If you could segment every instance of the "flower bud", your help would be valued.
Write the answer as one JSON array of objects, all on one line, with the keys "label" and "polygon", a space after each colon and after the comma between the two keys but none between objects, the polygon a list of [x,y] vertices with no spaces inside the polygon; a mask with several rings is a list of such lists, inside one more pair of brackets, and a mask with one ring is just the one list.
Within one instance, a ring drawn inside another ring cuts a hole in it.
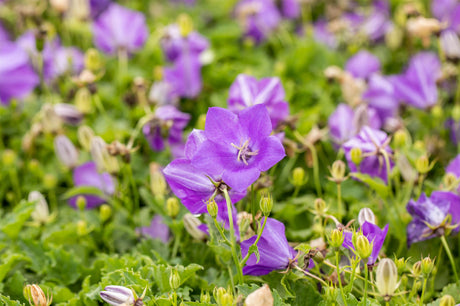
[{"label": "flower bud", "polygon": [[401,129],[399,129],[394,133],[393,142],[395,146],[395,147],[400,148],[404,147],[406,145],[408,141],[408,137],[407,132]]},{"label": "flower bud", "polygon": [[331,246],[335,248],[342,246],[345,237],[344,236],[342,231],[338,229],[334,229],[331,233],[330,239],[329,241]]},{"label": "flower bud", "polygon": [[98,136],[94,136],[91,141],[91,155],[93,159],[97,166],[99,172],[108,172],[113,175],[119,171],[119,166],[118,161],[116,157],[111,155],[107,149],[107,145],[103,139]]},{"label": "flower bud", "polygon": [[208,201],[207,206],[207,210],[209,214],[212,218],[216,218],[218,211],[218,207],[214,199]]},{"label": "flower bud", "polygon": [[292,182],[295,187],[299,187],[303,186],[306,182],[305,175],[305,171],[304,169],[300,167],[297,167],[293,169],[292,174]]},{"label": "flower bud", "polygon": [[84,236],[89,233],[88,226],[87,227],[87,222],[84,220],[79,220],[77,223],[77,235],[82,236]]},{"label": "flower bud", "polygon": [[248,295],[245,301],[245,305],[248,306],[266,306],[273,305],[274,303],[274,299],[269,287],[266,283],[262,287],[256,290]]},{"label": "flower bud", "polygon": [[177,290],[180,286],[181,282],[180,276],[177,270],[176,269],[172,269],[171,272],[169,279],[169,284],[173,291]]},{"label": "flower bud", "polygon": [[44,104],[40,112],[41,118],[41,125],[44,131],[50,133],[56,133],[61,129],[63,121],[61,119],[57,114],[54,109],[54,108],[55,107],[50,104]]},{"label": "flower bud", "polygon": [[315,214],[319,216],[325,215],[324,214],[327,210],[326,203],[323,199],[319,198],[317,198],[316,200],[315,198],[314,204]]},{"label": "flower bud", "polygon": [[359,166],[363,158],[362,155],[362,150],[360,148],[356,147],[351,149],[350,154],[352,162],[356,165]]},{"label": "flower bud", "polygon": [[70,104],[63,103],[59,103],[54,105],[54,111],[57,116],[64,122],[71,125],[77,125],[82,121],[83,117],[83,115],[74,105]]},{"label": "flower bud", "polygon": [[174,197],[171,197],[167,199],[166,204],[166,210],[169,217],[174,218],[179,214],[180,208],[180,207],[178,199]]},{"label": "flower bud", "polygon": [[452,191],[457,189],[459,182],[455,174],[451,173],[446,173],[443,178],[443,184],[447,190],[451,190]]},{"label": "flower bud", "polygon": [[395,264],[397,268],[398,272],[398,275],[402,275],[405,272],[406,268],[406,260],[404,258],[400,258],[395,260]]},{"label": "flower bud", "polygon": [[166,194],[167,190],[167,184],[165,180],[164,176],[158,163],[153,162],[149,164],[150,174],[150,185],[152,193],[156,198],[163,199]]},{"label": "flower bud", "polygon": [[59,160],[66,166],[70,168],[75,168],[78,164],[78,151],[68,137],[64,135],[58,135],[54,140],[54,145],[55,153]]},{"label": "flower bud", "polygon": [[85,197],[81,196],[78,196],[76,202],[76,206],[80,211],[84,211],[86,207],[87,202]]},{"label": "flower bud", "polygon": [[460,105],[455,105],[452,110],[452,117],[456,122],[460,121]]},{"label": "flower bud", "polygon": [[181,35],[184,37],[188,36],[193,30],[193,22],[191,18],[186,14],[180,14],[177,21]]},{"label": "flower bud", "polygon": [[85,53],[84,64],[85,62],[85,68],[91,71],[95,72],[101,69],[102,67],[102,62],[100,54],[96,49],[93,48],[89,48]]},{"label": "flower bud", "polygon": [[422,270],[421,265],[421,261],[417,261],[412,267],[412,273],[415,278],[418,278],[421,274]]},{"label": "flower bud", "polygon": [[204,304],[208,304],[211,303],[211,297],[208,291],[204,292],[202,291],[200,295],[200,302]]},{"label": "flower bud", "polygon": [[385,301],[389,301],[398,287],[398,272],[397,268],[395,264],[392,260],[388,258],[383,258],[379,263],[376,270],[376,285],[378,290],[380,294],[384,297]]},{"label": "flower bud", "polygon": [[218,306],[232,306],[233,304],[233,297],[231,293],[227,292],[224,288],[220,287],[215,292],[215,299],[217,303]]},{"label": "flower bud", "polygon": [[266,195],[264,195],[261,197],[259,205],[262,212],[266,217],[269,215],[273,207],[273,200],[270,194],[269,193]]},{"label": "flower bud", "polygon": [[415,165],[417,171],[422,174],[426,174],[427,173],[431,170],[432,166],[430,166],[429,160],[427,156],[426,155],[422,155],[416,160]]},{"label": "flower bud", "polygon": [[100,291],[100,297],[106,302],[111,305],[117,306],[128,305],[134,305],[135,301],[134,295],[131,289],[125,288],[127,287],[111,285],[104,288],[105,291]]},{"label": "flower bud", "polygon": [[44,197],[40,192],[36,191],[33,191],[29,193],[28,198],[28,202],[34,202],[35,204],[35,209],[32,213],[31,216],[33,220],[34,221],[40,224],[44,224],[44,223],[48,222],[50,216],[47,202]]},{"label": "flower bud", "polygon": [[374,212],[369,208],[362,208],[359,213],[358,215],[358,219],[360,226],[363,226],[364,223],[367,222],[374,224],[376,224]]},{"label": "flower bud", "polygon": [[57,179],[55,175],[50,173],[48,173],[44,175],[43,180],[43,184],[46,189],[50,190],[55,188],[57,184]]},{"label": "flower bud", "polygon": [[401,45],[404,36],[404,32],[397,26],[393,26],[386,32],[385,37],[385,42],[388,47],[390,50],[394,50],[398,49]]},{"label": "flower bud", "polygon": [[91,147],[91,141],[94,136],[95,136],[93,131],[90,127],[86,126],[80,126],[77,132],[78,140],[80,144],[86,151],[90,151]]},{"label": "flower bud", "polygon": [[360,233],[357,233],[353,236],[356,236],[355,241],[354,239],[353,244],[357,253],[362,259],[366,259],[372,254],[372,250],[373,248],[369,241],[367,237]]},{"label": "flower bud", "polygon": [[82,87],[76,92],[75,97],[75,105],[78,110],[84,114],[87,114],[93,112],[92,97],[91,93],[88,88],[84,87]]},{"label": "flower bud", "polygon": [[38,285],[34,284],[32,285],[26,285],[23,290],[23,292],[25,299],[29,301],[29,303],[34,305],[35,306],[47,306],[51,304],[52,300],[52,296],[46,296],[43,291]]},{"label": "flower bud", "polygon": [[111,217],[112,213],[112,209],[108,204],[104,204],[100,206],[100,208],[99,215],[102,222],[104,222],[108,220]]},{"label": "flower bud", "polygon": [[5,149],[3,152],[2,157],[2,162],[4,166],[11,166],[15,164],[16,160],[16,154],[13,150],[9,149]]},{"label": "flower bud", "polygon": [[454,298],[450,295],[444,295],[441,299],[439,303],[439,306],[455,306],[455,302]]},{"label": "flower bud", "polygon": [[429,258],[430,257],[426,257],[421,260],[421,271],[424,275],[426,278],[431,273],[434,267],[434,261]]},{"label": "flower bud", "polygon": [[205,240],[207,236],[203,231],[198,228],[202,223],[198,218],[193,215],[189,213],[186,213],[183,218],[184,226],[187,232],[194,238],[198,240]]},{"label": "flower bud", "polygon": [[440,105],[436,105],[431,108],[431,115],[433,116],[433,120],[440,120],[442,118],[443,114],[443,109]]}]

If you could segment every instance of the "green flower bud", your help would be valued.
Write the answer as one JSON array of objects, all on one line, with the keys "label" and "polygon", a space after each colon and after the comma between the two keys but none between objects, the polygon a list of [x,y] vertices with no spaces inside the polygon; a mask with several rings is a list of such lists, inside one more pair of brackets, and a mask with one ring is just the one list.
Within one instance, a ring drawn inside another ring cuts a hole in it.
[{"label": "green flower bud", "polygon": [[305,176],[305,171],[304,169],[300,167],[297,167],[293,169],[292,174],[292,182],[295,187],[300,187],[306,183]]},{"label": "green flower bud", "polygon": [[379,263],[377,267],[376,274],[376,285],[380,294],[384,297],[385,301],[389,301],[393,295],[398,286],[398,270],[395,264],[392,260],[388,258],[383,258]]},{"label": "green flower bud", "polygon": [[228,291],[221,287],[214,290],[214,296],[218,306],[232,306],[233,304],[233,296]]},{"label": "green flower bud", "polygon": [[398,49],[401,45],[404,36],[404,32],[397,26],[392,26],[389,31],[386,32],[385,37],[385,42],[388,47],[390,50],[394,50]]},{"label": "green flower bud", "polygon": [[104,222],[108,220],[111,217],[112,213],[112,209],[108,204],[104,204],[100,206],[100,209],[99,213],[101,221]]},{"label": "green flower bud", "polygon": [[9,149],[5,149],[2,155],[2,162],[4,166],[12,166],[16,161],[16,154],[13,150]]},{"label": "green flower bud", "polygon": [[169,217],[174,218],[179,214],[180,208],[178,199],[174,197],[171,197],[167,199],[166,204],[166,210]]},{"label": "green flower bud", "polygon": [[426,155],[422,155],[417,159],[415,163],[416,169],[419,173],[424,174],[428,173],[431,169],[428,157]]},{"label": "green flower bud", "polygon": [[444,295],[441,299],[439,305],[440,306],[453,306],[455,305],[455,301],[453,297],[450,295]]},{"label": "green flower bud", "polygon": [[314,204],[315,214],[319,216],[325,215],[324,214],[327,210],[326,203],[323,199],[319,198],[317,198],[316,200],[315,198]]},{"label": "green flower bud", "polygon": [[360,233],[356,233],[356,237],[354,243],[353,242],[356,251],[359,256],[363,259],[367,259],[371,254],[373,249],[367,237]]},{"label": "green flower bud", "polygon": [[87,222],[84,220],[79,220],[77,223],[77,233],[79,236],[83,236],[87,234],[88,232]]},{"label": "green flower bud", "polygon": [[91,147],[91,141],[94,136],[95,138],[95,135],[93,131],[90,127],[83,125],[78,128],[77,134],[78,140],[80,144],[86,151],[90,151]]},{"label": "green flower bud", "polygon": [[212,218],[216,218],[218,211],[218,207],[214,199],[208,201],[207,206],[207,210],[209,214]]},{"label": "green flower bud", "polygon": [[337,229],[334,229],[331,233],[329,241],[330,245],[335,248],[339,248],[343,243],[345,238],[342,231]]},{"label": "green flower bud", "polygon": [[336,160],[332,165],[330,171],[332,178],[332,180],[336,182],[336,183],[340,183],[344,180],[345,176],[345,174],[346,166],[344,162],[340,160]]},{"label": "green flower bud", "polygon": [[85,114],[89,114],[93,111],[92,98],[91,92],[90,92],[88,88],[84,87],[82,87],[76,92],[75,97],[75,105],[77,109],[81,112]]},{"label": "green flower bud", "polygon": [[455,105],[452,110],[452,117],[456,122],[460,121],[460,105]]},{"label": "green flower bud", "polygon": [[421,267],[422,265],[421,261],[419,261],[415,263],[412,267],[412,273],[415,278],[417,278],[421,275],[422,269]]},{"label": "green flower bud", "polygon": [[177,21],[181,35],[184,37],[188,36],[193,30],[193,22],[191,18],[186,14],[180,14]]},{"label": "green flower bud", "polygon": [[362,155],[362,150],[360,148],[354,147],[356,148],[352,148],[350,152],[352,162],[356,165],[359,166],[363,158]]},{"label": "green flower bud", "polygon": [[459,182],[456,176],[452,173],[446,173],[443,178],[443,185],[444,185],[446,189],[453,191],[453,190],[457,189]]},{"label": "green flower bud", "polygon": [[46,189],[50,190],[55,188],[57,184],[57,177],[53,174],[47,173],[49,174],[45,174],[43,179],[43,183]]},{"label": "green flower bud", "polygon": [[102,62],[100,54],[96,49],[92,48],[90,48],[85,52],[85,56],[84,60],[85,64],[85,68],[91,71],[95,72],[101,69],[102,67]]},{"label": "green flower bud", "polygon": [[167,184],[165,180],[164,176],[158,163],[153,162],[149,164],[150,174],[150,185],[152,193],[156,198],[163,199],[167,192]]},{"label": "green flower bud", "polygon": [[442,118],[443,114],[443,110],[441,106],[439,105],[435,105],[435,106],[431,108],[431,113],[435,120],[438,120]]},{"label": "green flower bud", "polygon": [[406,260],[403,258],[398,258],[400,259],[396,259],[395,262],[398,272],[399,275],[401,275],[405,272],[406,268]]},{"label": "green flower bud", "polygon": [[408,142],[408,138],[409,138],[407,133],[405,130],[399,129],[394,133],[393,140],[395,147],[400,148],[404,147]]},{"label": "green flower bud", "polygon": [[84,211],[86,207],[87,202],[85,197],[81,196],[78,196],[76,202],[76,206],[80,211]]},{"label": "green flower bud", "polygon": [[430,257],[426,257],[421,260],[421,270],[425,277],[427,277],[432,271],[434,267],[434,261],[429,258]]},{"label": "green flower bud", "polygon": [[211,297],[208,291],[204,292],[202,291],[200,295],[200,302],[205,304],[207,303],[211,303]]},{"label": "green flower bud", "polygon": [[173,291],[177,290],[180,286],[181,282],[180,276],[177,270],[172,268],[169,280],[169,284]]},{"label": "green flower bud", "polygon": [[273,200],[270,194],[269,193],[266,195],[264,195],[261,197],[259,205],[262,212],[266,217],[269,215],[273,207]]}]

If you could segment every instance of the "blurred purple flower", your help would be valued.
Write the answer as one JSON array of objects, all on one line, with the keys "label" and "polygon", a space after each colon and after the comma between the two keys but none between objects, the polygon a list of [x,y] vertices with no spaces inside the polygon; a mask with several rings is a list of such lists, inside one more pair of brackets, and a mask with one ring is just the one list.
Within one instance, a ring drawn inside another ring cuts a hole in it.
[{"label": "blurred purple flower", "polygon": [[283,16],[284,17],[288,19],[294,19],[299,17],[301,13],[301,8],[299,0],[282,0],[281,3],[281,12]]},{"label": "blurred purple flower", "polygon": [[[368,260],[367,265],[373,265],[377,260],[387,234],[389,225],[388,224],[382,229],[376,225],[370,222],[365,221],[359,230],[363,232],[362,233],[368,240],[372,245],[372,252]],[[354,250],[355,249],[352,240],[353,233],[348,231],[344,233],[344,238],[343,247]]]},{"label": "blurred purple flower", "polygon": [[[390,139],[385,132],[366,126],[364,126],[359,133],[359,134],[347,141],[343,146],[350,169],[353,172],[359,172],[368,174],[372,177],[378,177],[387,183],[387,166],[383,154],[391,155],[392,151],[389,145]],[[351,151],[353,148],[357,148],[361,149],[363,158],[358,168],[352,161],[351,156]],[[392,169],[393,163],[390,158],[390,170]]]},{"label": "blurred purple flower", "polygon": [[203,36],[195,31],[191,32],[186,37],[181,34],[179,26],[177,24],[173,24],[166,27],[165,32],[160,41],[161,46],[164,53],[169,61],[173,62],[182,56],[182,54],[187,53],[196,57],[202,52],[209,48],[209,43],[207,39]]},{"label": "blurred purple flower", "polygon": [[316,41],[317,41],[329,47],[330,48],[335,49],[338,45],[337,39],[336,38],[334,34],[328,30],[328,22],[325,20],[317,20],[313,25],[313,35]]},{"label": "blurred purple flower", "polygon": [[143,126],[143,132],[153,151],[162,151],[165,147],[165,141],[167,141],[171,147],[182,143],[182,133],[190,119],[190,115],[179,111],[176,107],[169,105],[157,107],[154,116],[154,118]]},{"label": "blurred purple flower", "polygon": [[[256,276],[265,275],[275,270],[285,270],[295,258],[297,253],[293,248],[289,246],[288,242],[285,236],[285,227],[283,223],[272,218],[268,218],[263,232],[260,239],[257,244],[260,257],[259,263],[255,254],[251,254],[243,270],[243,274]],[[241,245],[241,251],[243,258],[248,254],[249,248],[255,241],[258,235],[256,235],[240,243]],[[265,217],[260,221],[263,223]]]},{"label": "blurred purple flower", "polygon": [[173,66],[164,69],[164,81],[168,83],[172,88],[170,94],[172,97],[193,98],[197,97],[201,91],[202,87],[201,64],[198,56],[190,53],[184,53],[178,58],[177,58]]},{"label": "blurred purple flower", "polygon": [[445,126],[449,129],[450,133],[450,138],[452,142],[454,145],[458,145],[460,141],[460,121],[456,121],[452,118],[451,118],[447,120]]},{"label": "blurred purple flower", "polygon": [[173,3],[181,3],[192,6],[193,5],[196,3],[196,0],[172,0]]},{"label": "blurred purple flower", "polygon": [[391,28],[392,24],[390,16],[390,11],[388,2],[385,0],[378,0],[373,2],[373,8],[372,12],[368,15],[360,26],[361,30],[373,41],[377,41],[384,37],[387,31]]},{"label": "blurred purple flower", "polygon": [[94,43],[98,49],[108,54],[114,55],[120,50],[126,51],[128,54],[132,54],[142,48],[146,41],[149,34],[144,15],[140,12],[134,11],[113,2],[94,22],[93,25]]},{"label": "blurred purple flower", "polygon": [[264,78],[258,81],[257,79],[251,76],[243,74],[239,74],[231,86],[229,91],[228,106],[229,110],[230,110],[237,114],[242,110],[248,107],[259,104],[264,104],[268,111],[271,121],[273,129],[274,128],[289,115],[289,106],[285,99],[285,93],[280,80],[276,77],[268,78]]},{"label": "blurred purple flower", "polygon": [[351,74],[355,78],[367,79],[373,74],[380,71],[381,68],[379,59],[368,51],[362,50],[356,54],[348,60],[345,66],[345,70]]},{"label": "blurred purple flower", "polygon": [[207,138],[200,146],[197,152],[192,159],[192,166],[202,169],[208,173],[220,175],[224,182],[237,191],[243,191],[259,178],[261,172],[267,170],[284,158],[285,150],[279,139],[270,135],[272,128],[268,112],[265,106],[259,104],[243,110],[237,115],[226,109],[215,107],[209,109],[207,114],[204,134]]},{"label": "blurred purple flower", "polygon": [[[97,168],[95,163],[91,161],[83,164],[73,169],[73,180],[76,187],[84,186],[95,187],[99,189],[108,196],[113,195],[115,191],[115,183],[113,179],[109,173],[98,173]],[[94,195],[86,194],[81,194],[86,200],[86,208],[89,209],[96,207],[106,202],[104,199]],[[70,205],[76,208],[76,204],[78,196],[75,196],[69,199]]]},{"label": "blurred purple flower", "polygon": [[[451,161],[450,162],[446,168],[446,173],[450,173],[455,175],[458,178],[460,178],[460,154],[459,154]],[[457,189],[457,192],[460,192],[460,185]]]},{"label": "blurred purple flower", "polygon": [[454,61],[460,59],[460,40],[457,33],[455,31],[451,30],[445,30],[441,32],[439,43],[440,41],[440,46],[443,52],[447,59]]},{"label": "blurred purple flower", "polygon": [[399,104],[395,91],[392,77],[382,76],[378,74],[374,74],[370,76],[368,81],[368,85],[367,89],[363,95],[363,99],[368,103],[369,107],[375,109],[377,114],[380,120],[383,125],[388,118],[393,118],[397,115]]},{"label": "blurred purple flower", "polygon": [[96,19],[102,12],[108,8],[112,1],[110,0],[89,0],[90,8],[91,19]]},{"label": "blurred purple flower", "polygon": [[10,36],[6,29],[3,26],[1,22],[0,23],[0,43],[5,42],[10,40]]},{"label": "blurred purple flower", "polygon": [[169,227],[165,224],[162,216],[160,215],[155,215],[152,220],[150,225],[138,228],[136,230],[138,233],[146,237],[150,237],[154,239],[158,239],[162,241],[164,244],[168,243],[170,236],[170,232]]},{"label": "blurred purple flower", "polygon": [[436,54],[431,52],[420,52],[411,59],[408,68],[403,74],[393,77],[394,82],[393,83],[396,95],[400,101],[402,101],[417,108],[424,109],[433,106],[437,103],[438,93],[436,82],[441,72],[441,64]]},{"label": "blurred purple flower", "polygon": [[[407,242],[409,247],[413,243],[445,235],[447,230],[452,229],[456,232],[458,232],[458,225],[460,221],[460,197],[454,193],[441,191],[434,191],[429,198],[423,192],[417,202],[411,199],[407,205],[407,211],[414,217],[407,227]],[[446,222],[449,220],[448,215],[450,215],[451,219],[449,223]]]},{"label": "blurred purple flower", "polygon": [[448,23],[446,30],[452,30],[456,32],[460,32],[460,3],[456,0],[432,0],[431,5],[431,9],[433,16],[442,22]]},{"label": "blurred purple flower", "polygon": [[236,17],[245,29],[245,36],[253,39],[257,43],[264,41],[277,27],[281,20],[280,14],[273,0],[242,0],[235,6],[235,13]]},{"label": "blurred purple flower", "polygon": [[28,54],[20,47],[14,43],[2,42],[0,45],[0,103],[4,105],[8,104],[12,98],[21,99],[30,94],[39,83],[39,79],[29,62]]}]

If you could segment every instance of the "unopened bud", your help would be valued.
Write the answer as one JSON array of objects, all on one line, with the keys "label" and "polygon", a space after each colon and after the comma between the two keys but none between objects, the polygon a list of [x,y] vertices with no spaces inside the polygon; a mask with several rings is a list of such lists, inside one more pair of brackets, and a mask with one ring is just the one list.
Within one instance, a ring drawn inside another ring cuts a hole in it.
[{"label": "unopened bud", "polygon": [[58,135],[54,140],[54,145],[55,153],[58,158],[61,162],[61,163],[70,168],[75,168],[78,164],[78,151],[68,137],[64,135]]},{"label": "unopened bud", "polygon": [[16,160],[16,154],[13,150],[9,149],[5,149],[2,154],[2,162],[4,166],[11,166],[15,164]]},{"label": "unopened bud", "polygon": [[453,120],[457,122],[460,121],[460,105],[455,105],[452,110],[452,116]]},{"label": "unopened bud", "polygon": [[441,299],[439,303],[439,306],[455,306],[455,302],[454,298],[450,295],[444,295]]},{"label": "unopened bud", "polygon": [[305,177],[305,171],[304,169],[300,167],[297,167],[293,169],[292,174],[292,182],[295,187],[299,187],[303,186],[306,182]]},{"label": "unopened bud", "polygon": [[95,72],[101,69],[102,65],[102,62],[100,54],[96,49],[92,48],[90,48],[85,52],[85,56],[84,60],[85,64],[85,68],[91,71]]},{"label": "unopened bud", "polygon": [[153,162],[149,164],[150,174],[150,185],[152,193],[156,198],[158,198],[163,199],[166,194],[167,184],[166,182],[160,166],[158,163]]},{"label": "unopened bud", "polygon": [[200,302],[204,304],[211,303],[211,297],[209,293],[209,292],[205,291],[207,292],[201,292],[200,297]]},{"label": "unopened bud", "polygon": [[108,220],[111,217],[112,213],[112,209],[108,204],[104,204],[100,206],[100,209],[99,213],[101,221],[104,222]]},{"label": "unopened bud", "polygon": [[183,218],[184,226],[186,230],[194,239],[201,240],[205,240],[207,235],[201,230],[198,228],[202,223],[198,218],[193,215],[189,213],[186,213]]},{"label": "unopened bud", "polygon": [[429,258],[430,257],[426,257],[421,260],[421,271],[424,275],[426,277],[431,273],[434,267],[434,261]]},{"label": "unopened bud", "polygon": [[90,127],[86,126],[80,126],[77,132],[78,140],[80,144],[86,151],[90,151],[91,147],[91,142],[93,137],[95,137],[95,135],[93,131]]},{"label": "unopened bud", "polygon": [[79,236],[83,236],[85,235],[89,232],[88,229],[87,222],[84,220],[79,220],[77,223],[77,233]]},{"label": "unopened bud", "polygon": [[326,204],[326,203],[323,199],[319,198],[317,198],[316,200],[315,198],[314,204],[315,214],[319,216],[323,216],[327,209]]},{"label": "unopened bud", "polygon": [[46,189],[50,190],[55,188],[57,184],[57,178],[54,174],[48,173],[44,175],[43,180],[43,184]]},{"label": "unopened bud", "polygon": [[86,198],[83,196],[78,196],[76,200],[76,206],[80,211],[84,211],[86,207],[87,203]]},{"label": "unopened bud", "polygon": [[73,125],[77,125],[82,121],[83,117],[83,115],[74,105],[70,104],[63,103],[59,103],[54,105],[54,111],[57,116],[64,122],[67,124]]},{"label": "unopened bud", "polygon": [[458,188],[459,181],[455,174],[451,173],[446,173],[443,178],[443,184],[447,190],[451,190],[452,191]]},{"label": "unopened bud", "polygon": [[430,166],[430,163],[428,158],[426,155],[422,155],[416,160],[415,165],[417,171],[422,174],[426,174],[427,173],[431,170],[432,166]]},{"label": "unopened bud", "polygon": [[218,207],[215,201],[215,200],[211,199],[213,200],[209,200],[207,204],[207,210],[209,214],[212,218],[216,218],[218,211]]},{"label": "unopened bud", "polygon": [[174,197],[171,197],[167,199],[166,204],[166,210],[169,217],[174,218],[179,214],[180,208],[178,199]]},{"label": "unopened bud", "polygon": [[356,165],[359,166],[362,160],[362,150],[360,148],[356,147],[351,149],[350,154],[352,162]]},{"label": "unopened bud", "polygon": [[88,88],[84,87],[82,87],[76,92],[75,97],[75,105],[79,111],[85,114],[91,113],[93,111],[92,98],[91,92],[90,92]]},{"label": "unopened bud", "polygon": [[177,21],[181,35],[184,37],[188,36],[193,30],[193,22],[191,18],[186,14],[180,14]]},{"label": "unopened bud", "polygon": [[91,141],[91,155],[93,159],[97,166],[99,172],[108,172],[112,174],[119,172],[119,166],[117,158],[109,153],[106,142],[99,136],[94,136]]},{"label": "unopened bud", "polygon": [[270,194],[269,193],[266,195],[264,195],[261,197],[259,205],[261,210],[264,215],[264,216],[268,216],[270,213],[273,207],[273,200]]},{"label": "unopened bud", "polygon": [[330,171],[332,178],[333,181],[337,183],[341,183],[344,179],[345,178],[345,174],[346,166],[344,162],[340,160],[336,160],[332,165]]},{"label": "unopened bud", "polygon": [[215,292],[215,299],[217,303],[218,306],[232,306],[233,304],[233,295],[232,297],[231,293],[227,292],[224,288],[220,287]]},{"label": "unopened bud", "polygon": [[56,133],[61,129],[63,120],[62,122],[61,118],[56,114],[54,107],[50,104],[44,104],[40,112],[41,116],[41,125],[44,131],[50,133]]},{"label": "unopened bud", "polygon": [[32,202],[35,203],[35,209],[32,213],[31,216],[33,220],[34,221],[41,224],[48,222],[50,216],[47,202],[43,195],[39,192],[37,191],[33,191],[29,193],[28,197],[28,201],[32,203]]},{"label": "unopened bud", "polygon": [[432,115],[434,120],[440,120],[443,115],[443,109],[440,105],[436,105],[431,108],[431,115]]},{"label": "unopened bud", "polygon": [[394,50],[398,49],[401,45],[404,35],[404,33],[398,26],[394,25],[386,32],[385,37],[385,42],[389,49]]},{"label": "unopened bud", "polygon": [[331,246],[335,248],[339,248],[343,243],[345,238],[342,231],[338,229],[334,229],[331,233],[330,239],[329,241]]},{"label": "unopened bud", "polygon": [[169,284],[172,289],[172,290],[176,290],[180,287],[181,281],[180,276],[177,270],[176,269],[172,269],[171,272],[169,279]]},{"label": "unopened bud", "polygon": [[422,270],[422,263],[421,261],[417,261],[412,267],[412,271],[411,271],[414,277],[418,278],[421,274]]},{"label": "unopened bud", "polygon": [[269,287],[266,283],[262,287],[256,290],[248,295],[245,301],[245,305],[248,306],[272,306],[274,303],[274,299]]},{"label": "unopened bud", "polygon": [[397,268],[395,264],[392,260],[388,258],[383,258],[379,263],[376,270],[376,285],[380,294],[384,297],[385,301],[389,301],[394,294],[398,286],[398,272]]},{"label": "unopened bud", "polygon": [[404,147],[407,144],[408,138],[407,132],[404,130],[399,129],[394,133],[393,142],[395,146],[395,147],[400,148]]},{"label": "unopened bud", "polygon": [[362,208],[359,213],[358,215],[358,219],[360,226],[363,226],[364,223],[367,222],[374,224],[376,224],[374,212],[369,208]]},{"label": "unopened bud", "polygon": [[106,302],[111,305],[121,306],[124,305],[135,305],[135,299],[132,290],[122,286],[117,286],[111,285],[113,286],[106,286],[103,291],[100,292],[100,297]]},{"label": "unopened bud", "polygon": [[398,275],[402,275],[406,270],[406,260],[403,258],[398,258],[400,259],[396,259],[395,262],[398,271]]},{"label": "unopened bud", "polygon": [[23,290],[23,292],[25,299],[29,301],[29,303],[34,305],[35,306],[47,306],[51,304],[52,300],[52,296],[46,296],[43,291],[38,285],[34,284],[32,285],[26,285]]},{"label": "unopened bud", "polygon": [[353,238],[355,238],[353,242],[353,244],[357,253],[362,259],[366,259],[372,254],[372,250],[373,248],[369,241],[367,237],[360,233],[356,233]]}]

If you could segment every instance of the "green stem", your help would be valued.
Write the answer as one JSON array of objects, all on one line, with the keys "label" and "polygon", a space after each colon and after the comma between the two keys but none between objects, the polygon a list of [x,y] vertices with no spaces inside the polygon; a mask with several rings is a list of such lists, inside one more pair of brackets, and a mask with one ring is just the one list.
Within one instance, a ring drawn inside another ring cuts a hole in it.
[{"label": "green stem", "polygon": [[9,172],[11,183],[16,194],[16,202],[18,203],[21,199],[21,190],[17,173],[17,168],[15,167],[11,167],[9,170]]},{"label": "green stem", "polygon": [[127,165],[127,169],[129,177],[131,187],[132,191],[133,199],[135,203],[134,203],[133,207],[137,208],[138,210],[140,209],[139,196],[137,187],[135,182],[131,164],[129,162]]},{"label": "green stem", "polygon": [[453,257],[450,249],[447,243],[445,236],[441,236],[441,240],[444,247],[447,255],[449,259],[452,266],[453,271],[455,276],[456,283],[459,283],[459,279],[456,268],[455,261]]},{"label": "green stem", "polygon": [[365,268],[365,276],[364,291],[364,295],[363,302],[364,300],[364,305],[367,305],[367,296],[368,280],[368,267],[367,263],[364,264]]},{"label": "green stem", "polygon": [[172,258],[176,258],[176,257],[180,243],[181,239],[182,231],[177,225],[179,224],[175,221],[174,220],[176,230],[175,235],[174,243],[172,251],[172,255],[171,256]]},{"label": "green stem", "polygon": [[236,266],[238,277],[238,282],[239,284],[243,284],[243,278],[242,269],[240,265],[240,262],[238,258],[237,247],[234,226],[232,210],[232,205],[231,200],[229,196],[228,191],[225,187],[223,191],[227,206],[227,210],[228,214],[230,230],[230,236],[232,254],[234,262]]},{"label": "green stem", "polygon": [[316,190],[318,197],[322,197],[322,193],[319,176],[319,166],[317,153],[315,148],[314,145],[310,144],[307,145],[311,152],[313,160],[313,169],[315,185]]},{"label": "green stem", "polygon": [[339,183],[337,183],[337,194],[338,212],[338,217],[340,222],[342,221],[342,217],[344,214],[343,206],[342,203],[341,188],[341,184]]},{"label": "green stem", "polygon": [[385,150],[382,150],[381,153],[384,157],[385,163],[386,165],[387,181],[389,191],[392,201],[394,198],[394,196],[392,187],[391,176],[390,177],[391,171],[391,166],[388,154]]},{"label": "green stem", "polygon": [[[256,239],[253,245],[257,246],[258,242],[259,241],[265,227],[267,221],[267,217],[265,217],[261,230],[260,230]],[[240,264],[241,267],[243,267],[249,258],[252,253],[251,253],[248,251],[247,255],[244,257]]]},{"label": "green stem", "polygon": [[213,218],[214,223],[220,234],[223,239],[223,242],[230,246],[231,246],[231,243],[226,236],[223,229],[217,221],[216,217]]},{"label": "green stem", "polygon": [[424,277],[423,287],[422,289],[422,293],[420,299],[420,304],[418,305],[423,306],[423,302],[426,288],[428,277]]},{"label": "green stem", "polygon": [[339,264],[339,252],[337,251],[335,252],[336,262],[336,266],[337,274],[339,285],[339,286],[341,293],[343,301],[345,304],[347,306],[347,304],[345,296],[342,285],[340,269]]}]

